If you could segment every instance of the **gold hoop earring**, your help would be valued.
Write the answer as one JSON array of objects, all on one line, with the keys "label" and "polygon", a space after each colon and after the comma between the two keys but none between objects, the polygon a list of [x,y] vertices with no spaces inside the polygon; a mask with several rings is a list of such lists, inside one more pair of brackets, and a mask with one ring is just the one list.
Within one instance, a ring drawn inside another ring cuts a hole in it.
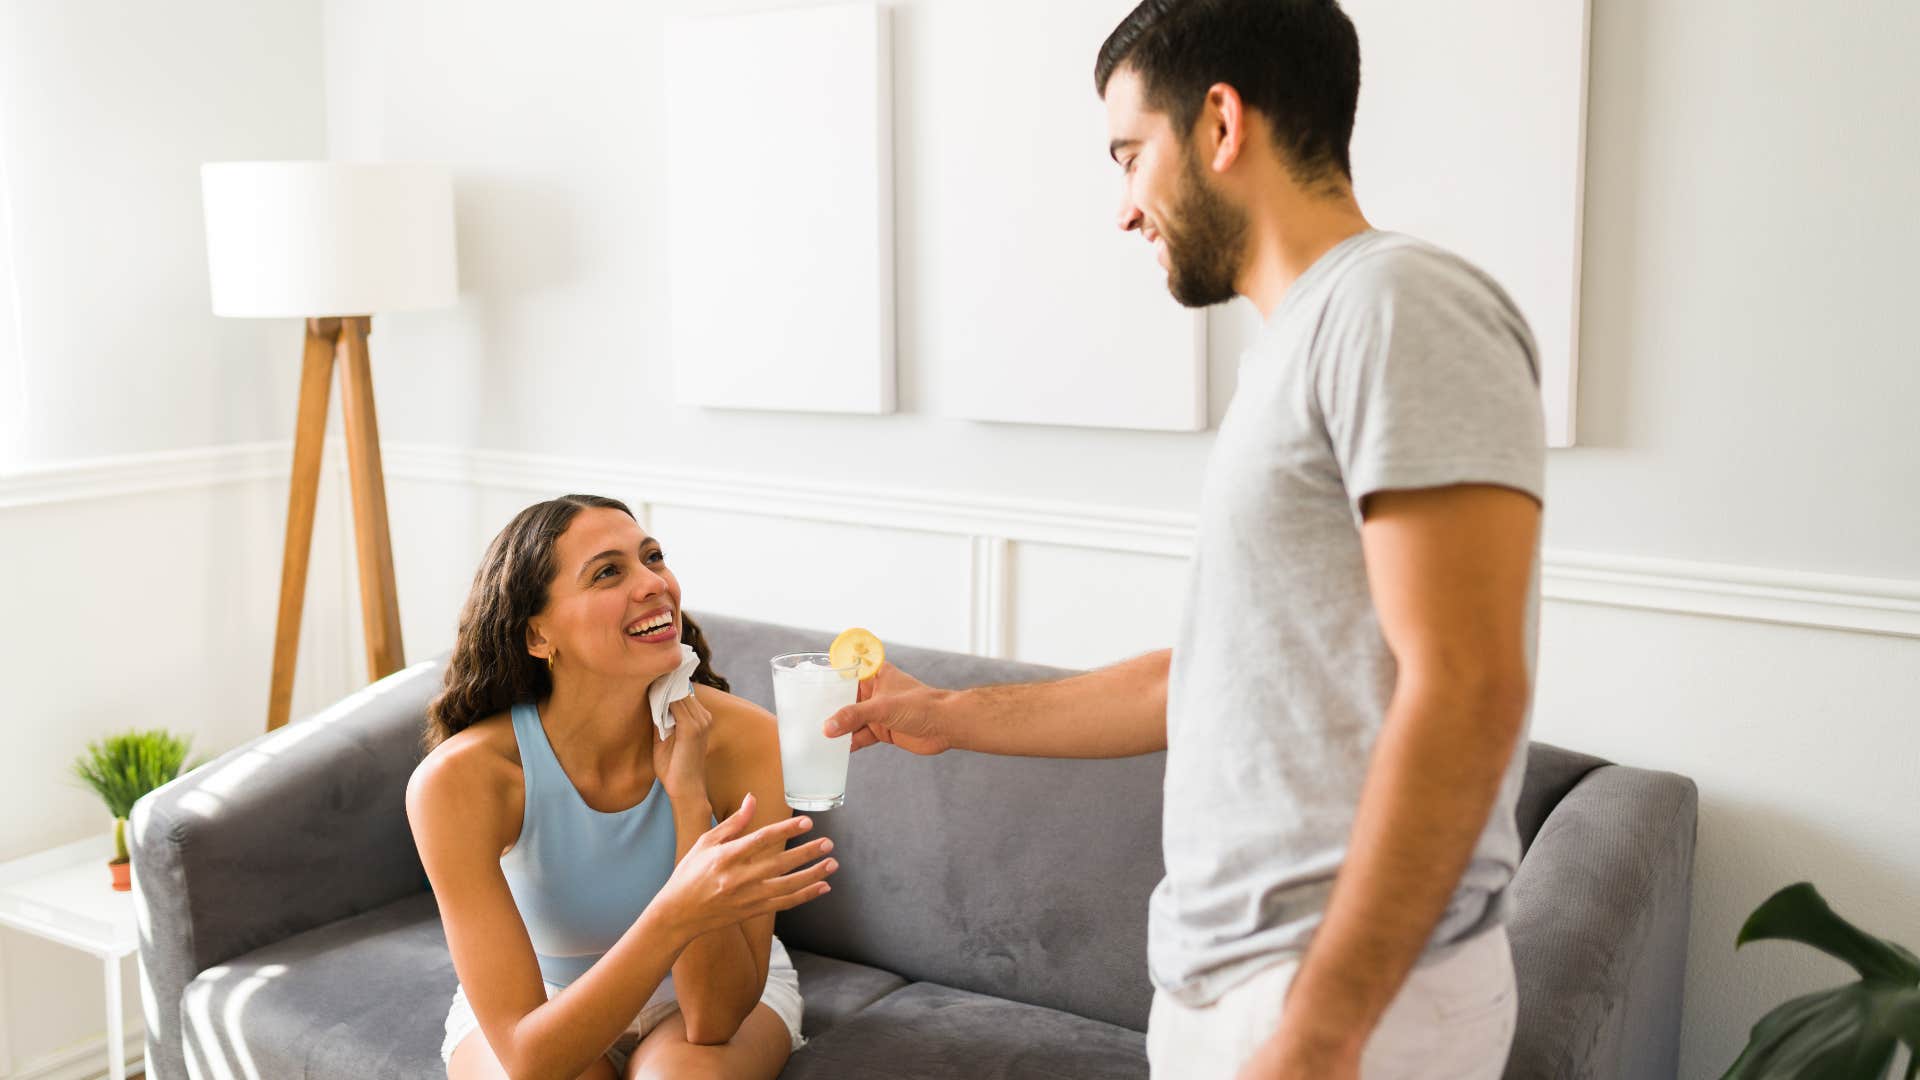
[{"label": "gold hoop earring", "polygon": [[554,653],[550,652],[546,658],[546,665],[550,674],[550,676],[554,669]]}]

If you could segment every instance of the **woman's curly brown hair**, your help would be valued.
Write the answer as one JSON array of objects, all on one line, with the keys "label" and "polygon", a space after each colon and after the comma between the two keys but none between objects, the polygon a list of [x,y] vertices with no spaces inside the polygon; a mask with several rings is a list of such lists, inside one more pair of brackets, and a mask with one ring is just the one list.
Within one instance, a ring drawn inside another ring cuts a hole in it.
[{"label": "woman's curly brown hair", "polygon": [[[443,691],[430,703],[424,740],[428,750],[481,719],[551,694],[552,680],[546,664],[526,650],[527,622],[546,607],[549,586],[557,571],[554,551],[556,542],[583,508],[608,508],[633,516],[627,505],[611,498],[574,494],[535,504],[520,512],[492,541],[478,570],[460,617],[457,639],[445,673]],[[709,645],[697,624],[682,611],[682,639],[700,658],[693,680],[726,692],[730,684],[713,670]]]}]

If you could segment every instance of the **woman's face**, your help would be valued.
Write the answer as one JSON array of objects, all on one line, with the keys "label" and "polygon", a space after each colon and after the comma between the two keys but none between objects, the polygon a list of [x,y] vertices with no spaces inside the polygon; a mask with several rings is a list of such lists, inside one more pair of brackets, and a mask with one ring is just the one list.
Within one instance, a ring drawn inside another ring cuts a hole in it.
[{"label": "woman's face", "polygon": [[587,508],[579,511],[554,546],[556,574],[549,584],[547,606],[529,622],[528,647],[536,656],[554,655],[554,673],[587,672],[606,677],[658,677],[680,664],[680,588],[657,541],[647,536],[632,518],[612,508]]}]

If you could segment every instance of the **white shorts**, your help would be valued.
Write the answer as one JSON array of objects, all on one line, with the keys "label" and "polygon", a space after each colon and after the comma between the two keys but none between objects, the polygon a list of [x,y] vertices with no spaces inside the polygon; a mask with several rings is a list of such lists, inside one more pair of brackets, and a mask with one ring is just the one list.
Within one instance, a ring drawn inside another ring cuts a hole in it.
[{"label": "white shorts", "polygon": [[[806,1044],[801,1032],[803,1006],[797,973],[783,944],[775,936],[771,941],[768,975],[760,1002],[770,1008],[785,1024],[790,1035],[791,1049],[796,1051]],[[624,1073],[627,1060],[642,1038],[679,1009],[670,975],[652,995],[606,1055],[619,1073]],[[478,1022],[461,987],[456,988],[445,1024],[445,1034],[441,1051],[443,1063],[449,1062],[459,1043],[479,1028]],[[549,1000],[563,988],[546,982],[545,989]]]},{"label": "white shorts", "polygon": [[[1382,1017],[1362,1053],[1361,1080],[1500,1080],[1509,1054],[1517,1020],[1517,994],[1509,937],[1504,927],[1497,927],[1414,969]],[[1146,1041],[1154,1080],[1231,1080],[1259,1046],[1275,1033],[1289,987],[1299,967],[1296,959],[1267,970],[1230,990],[1213,1005],[1195,1008],[1155,991]]]}]

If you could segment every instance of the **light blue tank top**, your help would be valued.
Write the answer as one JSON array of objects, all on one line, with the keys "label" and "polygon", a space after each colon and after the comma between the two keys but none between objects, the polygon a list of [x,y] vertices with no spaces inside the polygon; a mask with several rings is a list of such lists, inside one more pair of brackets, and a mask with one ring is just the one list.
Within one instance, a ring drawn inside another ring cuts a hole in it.
[{"label": "light blue tank top", "polygon": [[674,867],[676,836],[672,807],[658,779],[641,803],[613,814],[589,807],[558,762],[533,704],[519,704],[510,710],[524,775],[525,807],[520,836],[499,862],[535,949],[544,981],[563,986],[575,980],[618,941],[667,881]]}]

